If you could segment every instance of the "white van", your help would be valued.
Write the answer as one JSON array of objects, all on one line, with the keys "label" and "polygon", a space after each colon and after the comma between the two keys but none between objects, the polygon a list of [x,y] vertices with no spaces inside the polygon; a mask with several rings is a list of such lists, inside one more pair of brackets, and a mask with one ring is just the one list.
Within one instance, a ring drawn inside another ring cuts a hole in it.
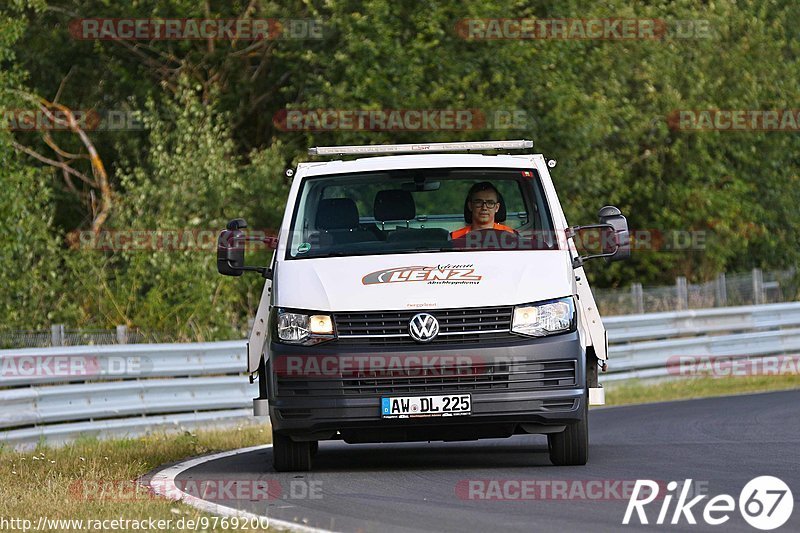
[{"label": "white van", "polygon": [[[296,169],[270,267],[246,266],[244,256],[246,222],[234,219],[219,237],[218,268],[221,274],[238,276],[248,269],[260,272],[266,281],[248,345],[248,372],[261,385],[253,406],[256,416],[269,415],[273,431],[273,463],[276,471],[309,471],[320,440],[339,439],[349,443],[454,440],[507,437],[517,434],[547,434],[551,461],[558,465],[583,465],[588,459],[588,403],[604,403],[597,373],[607,358],[607,338],[582,266],[587,258],[625,259],[630,253],[626,218],[613,206],[601,208],[599,225],[569,227],[548,170],[556,165],[539,154],[510,155],[503,152],[532,149],[531,140],[312,148],[310,155],[369,156],[355,159],[301,163]],[[600,237],[599,254],[580,257],[573,239],[590,228]]]}]

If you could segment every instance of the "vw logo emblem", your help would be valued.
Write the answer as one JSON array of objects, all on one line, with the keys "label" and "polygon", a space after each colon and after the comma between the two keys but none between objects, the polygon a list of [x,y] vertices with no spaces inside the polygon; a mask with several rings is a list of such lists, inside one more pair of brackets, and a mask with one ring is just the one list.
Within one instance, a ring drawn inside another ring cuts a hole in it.
[{"label": "vw logo emblem", "polygon": [[439,334],[439,324],[437,319],[429,313],[420,313],[413,316],[408,325],[409,333],[413,339],[419,342],[430,342]]}]

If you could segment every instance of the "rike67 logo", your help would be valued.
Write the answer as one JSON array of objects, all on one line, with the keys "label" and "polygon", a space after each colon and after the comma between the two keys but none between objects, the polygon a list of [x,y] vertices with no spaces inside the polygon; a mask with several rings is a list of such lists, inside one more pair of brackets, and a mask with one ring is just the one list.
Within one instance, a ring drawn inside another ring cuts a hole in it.
[{"label": "rike67 logo", "polygon": [[[650,524],[648,517],[645,507],[657,499],[661,501],[659,512],[654,523],[660,525],[667,524],[676,525],[684,522],[693,525],[697,524],[697,518],[701,518],[705,523],[713,526],[725,524],[737,508],[742,517],[750,526],[762,530],[773,530],[785,524],[791,516],[794,503],[792,492],[786,483],[777,477],[769,476],[759,476],[749,481],[740,492],[737,502],[732,495],[724,494],[715,496],[701,504],[707,495],[703,494],[690,498],[691,479],[686,479],[682,486],[676,481],[670,481],[666,486],[666,493],[660,494],[661,484],[651,480],[637,480],[627,506],[622,524],[627,525],[633,523],[638,519],[640,524]],[[677,497],[674,509],[670,504]]]}]

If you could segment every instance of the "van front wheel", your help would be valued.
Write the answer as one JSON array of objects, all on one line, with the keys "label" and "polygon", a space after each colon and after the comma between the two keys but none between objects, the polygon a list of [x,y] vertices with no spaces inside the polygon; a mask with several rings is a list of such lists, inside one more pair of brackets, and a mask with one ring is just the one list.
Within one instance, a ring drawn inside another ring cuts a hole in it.
[{"label": "van front wheel", "polygon": [[559,433],[548,434],[548,446],[550,459],[553,464],[557,466],[572,466],[585,465],[588,460],[588,396],[583,403],[583,415],[580,421],[567,426],[563,432]]},{"label": "van front wheel", "polygon": [[293,441],[290,437],[275,433],[273,436],[273,444],[272,449],[274,470],[278,472],[310,471],[312,464],[313,446],[317,442],[299,442]]}]

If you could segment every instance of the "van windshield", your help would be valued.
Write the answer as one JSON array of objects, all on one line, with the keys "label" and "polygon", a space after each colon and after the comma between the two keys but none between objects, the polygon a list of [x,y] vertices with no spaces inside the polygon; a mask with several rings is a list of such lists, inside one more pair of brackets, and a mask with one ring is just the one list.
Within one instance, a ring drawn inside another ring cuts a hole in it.
[{"label": "van windshield", "polygon": [[550,250],[559,248],[537,171],[530,169],[435,169],[370,172],[309,177],[302,183],[292,221],[286,259],[297,259],[336,256],[487,250]]}]

